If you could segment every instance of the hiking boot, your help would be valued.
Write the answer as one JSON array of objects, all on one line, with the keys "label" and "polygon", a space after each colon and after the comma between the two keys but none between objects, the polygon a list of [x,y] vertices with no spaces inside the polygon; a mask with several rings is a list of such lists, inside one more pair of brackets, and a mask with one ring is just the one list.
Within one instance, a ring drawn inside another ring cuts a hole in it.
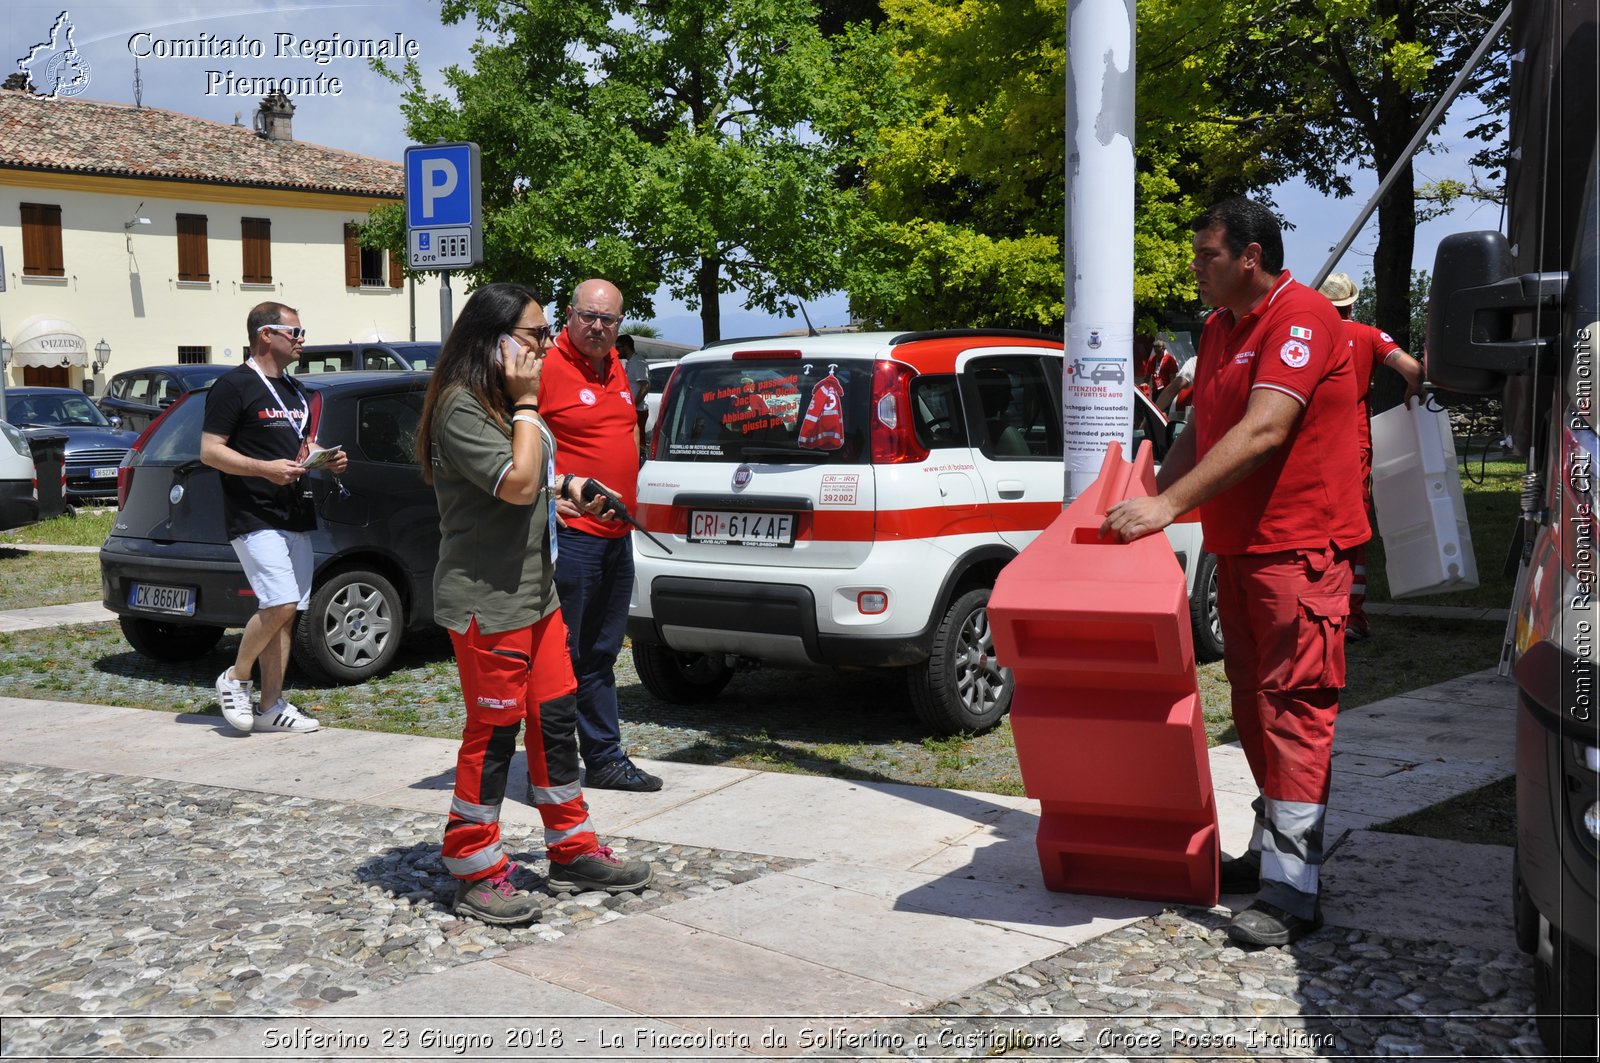
[{"label": "hiking boot", "polygon": [[620,860],[610,847],[602,846],[567,863],[551,861],[548,881],[551,888],[558,892],[577,893],[600,890],[613,894],[642,888],[653,880],[653,865],[639,859]]},{"label": "hiking boot", "polygon": [[637,767],[627,756],[593,769],[587,774],[584,785],[591,788],[641,792],[652,792],[660,790],[663,784],[661,779]]},{"label": "hiking boot", "polygon": [[227,723],[236,730],[247,734],[252,732],[255,716],[251,700],[252,680],[241,681],[231,678],[231,667],[220,674],[215,683],[215,687],[222,715]]},{"label": "hiking boot", "polygon": [[1227,928],[1228,937],[1239,943],[1260,946],[1278,946],[1291,944],[1321,927],[1322,919],[1319,905],[1313,918],[1306,920],[1267,902],[1258,900],[1248,908],[1236,914]]},{"label": "hiking boot", "polygon": [[1348,626],[1345,632],[1345,636],[1347,641],[1359,642],[1368,640],[1371,636],[1370,628],[1364,627]]},{"label": "hiking boot", "polygon": [[307,733],[317,731],[320,727],[319,722],[301,712],[297,707],[281,697],[272,707],[263,709],[254,716],[253,729],[258,732],[290,732]]},{"label": "hiking boot", "polygon": [[536,896],[516,889],[510,881],[510,865],[499,874],[475,881],[458,880],[453,908],[456,914],[471,917],[490,924],[511,925],[535,921],[541,916],[541,906]]},{"label": "hiking boot", "polygon": [[1251,850],[1236,858],[1223,858],[1220,863],[1220,894],[1244,894],[1257,892],[1260,887],[1260,872],[1261,860],[1259,852]]}]

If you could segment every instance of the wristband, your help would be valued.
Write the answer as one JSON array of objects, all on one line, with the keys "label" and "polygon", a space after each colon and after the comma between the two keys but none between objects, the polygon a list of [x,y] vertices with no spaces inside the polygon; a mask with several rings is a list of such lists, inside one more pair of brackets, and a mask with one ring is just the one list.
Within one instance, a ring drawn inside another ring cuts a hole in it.
[{"label": "wristband", "polygon": [[513,423],[518,422],[527,423],[538,426],[539,422],[538,418],[530,414],[517,413],[511,419]]},{"label": "wristband", "polygon": [[537,403],[525,403],[513,405],[514,412],[527,411],[537,412],[539,408]]},{"label": "wristband", "polygon": [[558,493],[560,497],[570,499],[570,484],[575,478],[575,474],[568,473],[563,475]]}]

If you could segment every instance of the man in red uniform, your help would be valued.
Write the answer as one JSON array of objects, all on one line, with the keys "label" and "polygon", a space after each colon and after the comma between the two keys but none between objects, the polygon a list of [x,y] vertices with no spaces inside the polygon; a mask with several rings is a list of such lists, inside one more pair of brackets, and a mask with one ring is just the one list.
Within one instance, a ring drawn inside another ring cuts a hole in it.
[{"label": "man in red uniform", "polygon": [[[1361,447],[1363,498],[1369,523],[1374,520],[1371,486],[1372,451],[1369,396],[1374,368],[1381,363],[1403,376],[1407,385],[1405,401],[1421,394],[1424,376],[1422,366],[1398,345],[1389,334],[1373,326],[1352,320],[1352,309],[1360,291],[1347,273],[1330,274],[1319,289],[1338,311],[1343,322],[1344,334],[1351,348],[1352,365],[1357,387],[1358,418],[1357,425]],[[1370,636],[1370,626],[1364,610],[1366,591],[1365,542],[1355,548],[1352,559],[1353,570],[1350,615],[1346,633],[1348,638],[1359,641]]]},{"label": "man in red uniform", "polygon": [[1211,208],[1194,223],[1194,269],[1200,296],[1214,308],[1200,336],[1191,427],[1177,438],[1160,471],[1157,495],[1112,505],[1101,530],[1129,540],[1160,531],[1183,513],[1199,508],[1207,548],[1218,555],[1219,608],[1235,726],[1260,792],[1249,854],[1223,863],[1223,893],[1260,891],[1255,904],[1236,914],[1227,931],[1234,940],[1253,945],[1285,945],[1320,927],[1319,879],[1334,726],[1345,670],[1343,628],[1349,602],[1350,550],[1370,535],[1360,498],[1355,383],[1338,316],[1324,296],[1294,281],[1283,267],[1282,231],[1270,211],[1249,199],[1233,198]]},{"label": "man in red uniform", "polygon": [[[563,498],[556,506],[563,523],[557,531],[556,587],[568,630],[577,686],[579,744],[588,788],[659,791],[663,781],[635,766],[621,746],[614,664],[623,642],[634,573],[631,537],[627,523],[597,519]],[[611,282],[591,278],[576,287],[565,324],[543,366],[539,412],[556,437],[556,472],[590,476],[602,482],[630,512],[636,505],[639,462],[635,400],[625,370],[613,349],[622,319],[622,294]]]}]

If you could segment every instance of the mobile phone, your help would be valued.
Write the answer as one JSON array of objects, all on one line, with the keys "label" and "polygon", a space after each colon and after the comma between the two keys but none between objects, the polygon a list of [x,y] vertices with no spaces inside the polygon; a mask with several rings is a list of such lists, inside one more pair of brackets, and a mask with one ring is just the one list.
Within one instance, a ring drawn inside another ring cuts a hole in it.
[{"label": "mobile phone", "polygon": [[509,334],[501,333],[497,341],[497,348],[502,366],[507,365],[507,344],[510,344],[511,351],[518,353],[522,350],[522,345]]}]

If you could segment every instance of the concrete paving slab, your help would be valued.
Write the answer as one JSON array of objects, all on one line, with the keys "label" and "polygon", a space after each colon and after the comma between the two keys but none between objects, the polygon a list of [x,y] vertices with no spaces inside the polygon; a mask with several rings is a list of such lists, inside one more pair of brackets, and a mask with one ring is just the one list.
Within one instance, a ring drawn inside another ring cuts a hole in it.
[{"label": "concrete paving slab", "polygon": [[[787,873],[767,876],[709,896],[693,898],[655,913],[661,917],[860,977],[883,982],[921,997],[942,998],[1058,951],[1060,944],[1049,938],[899,907],[892,898],[801,878]],[[925,884],[928,877],[904,873],[905,892]]]},{"label": "concrete paving slab", "polygon": [[1430,806],[1453,796],[1487,785],[1511,774],[1513,769],[1502,765],[1436,761],[1418,765],[1415,769],[1378,779],[1334,772],[1329,799],[1329,809],[1370,817],[1369,822],[1380,823]]},{"label": "concrete paving slab", "polygon": [[[1013,809],[987,796],[906,785],[850,782],[818,777],[759,772],[694,801],[629,823],[629,832],[659,841],[806,859],[864,860],[883,867],[910,868],[971,833],[976,827],[993,824]],[[871,846],[861,845],[861,824],[871,823]]]},{"label": "concrete paving slab", "polygon": [[[760,773],[746,769],[634,759],[636,764],[663,779],[663,789],[650,793],[643,793],[585,788],[584,794],[596,823],[613,832],[625,832],[656,816],[668,815],[701,798],[751,778]],[[525,797],[525,772],[515,792]]]},{"label": "concrete paving slab", "polygon": [[219,717],[202,714],[172,714],[139,710],[115,709],[112,714],[85,712],[75,715],[74,725],[93,730],[93,757],[85,757],[88,750],[84,741],[63,741],[58,724],[56,730],[32,730],[0,737],[0,755],[19,762],[73,769],[91,768],[131,775],[145,775],[186,764],[201,762],[235,748],[231,739],[247,737],[231,732]]},{"label": "concrete paving slab", "polygon": [[0,633],[58,626],[115,621],[116,615],[98,602],[85,602],[11,610],[0,612]]},{"label": "concrete paving slab", "polygon": [[1036,846],[1039,819],[1036,802],[1031,802],[1035,807],[1009,810],[992,823],[981,825],[908,869],[919,873],[957,876],[983,882],[1043,883]]},{"label": "concrete paving slab", "polygon": [[76,703],[0,697],[0,754],[4,751],[8,742],[17,736],[39,733],[55,734],[59,736],[63,729],[91,728],[100,722],[126,716],[131,710],[115,707]]},{"label": "concrete paving slab", "polygon": [[1490,668],[1409,692],[1406,696],[1414,699],[1439,701],[1456,705],[1474,705],[1490,708],[1512,709],[1515,704],[1516,686],[1512,678],[1499,676],[1496,669]]},{"label": "concrete paving slab", "polygon": [[1496,763],[1514,771],[1514,714],[1510,711],[1471,707],[1464,710],[1447,703],[1402,697],[1386,699],[1381,714],[1341,716],[1335,729],[1335,754],[1353,753],[1402,761],[1447,760],[1451,762]]},{"label": "concrete paving slab", "polygon": [[[638,1014],[670,1017],[672,1024],[691,1030],[709,1028],[735,1031],[757,1047],[765,1039],[775,1056],[793,1055],[802,1041],[798,1027],[824,1021],[853,1029],[876,1022],[879,1015],[909,1013],[934,1002],[883,983],[651,915],[615,922],[546,946],[516,950],[496,962]],[[780,1050],[772,1031],[782,1033]]]},{"label": "concrete paving slab", "polygon": [[891,901],[895,911],[920,911],[952,919],[983,922],[1016,932],[1041,936],[1065,945],[1080,943],[1162,910],[1163,903],[1049,891],[1036,870],[1028,880],[1005,883],[945,875],[926,875],[851,865],[816,863],[790,870],[789,875]]},{"label": "concrete paving slab", "polygon": [[1515,950],[1510,899],[1512,851],[1509,847],[1472,844],[1356,830],[1332,855],[1322,870],[1324,916],[1328,923],[1419,941],[1447,940],[1461,945],[1506,951]]}]

